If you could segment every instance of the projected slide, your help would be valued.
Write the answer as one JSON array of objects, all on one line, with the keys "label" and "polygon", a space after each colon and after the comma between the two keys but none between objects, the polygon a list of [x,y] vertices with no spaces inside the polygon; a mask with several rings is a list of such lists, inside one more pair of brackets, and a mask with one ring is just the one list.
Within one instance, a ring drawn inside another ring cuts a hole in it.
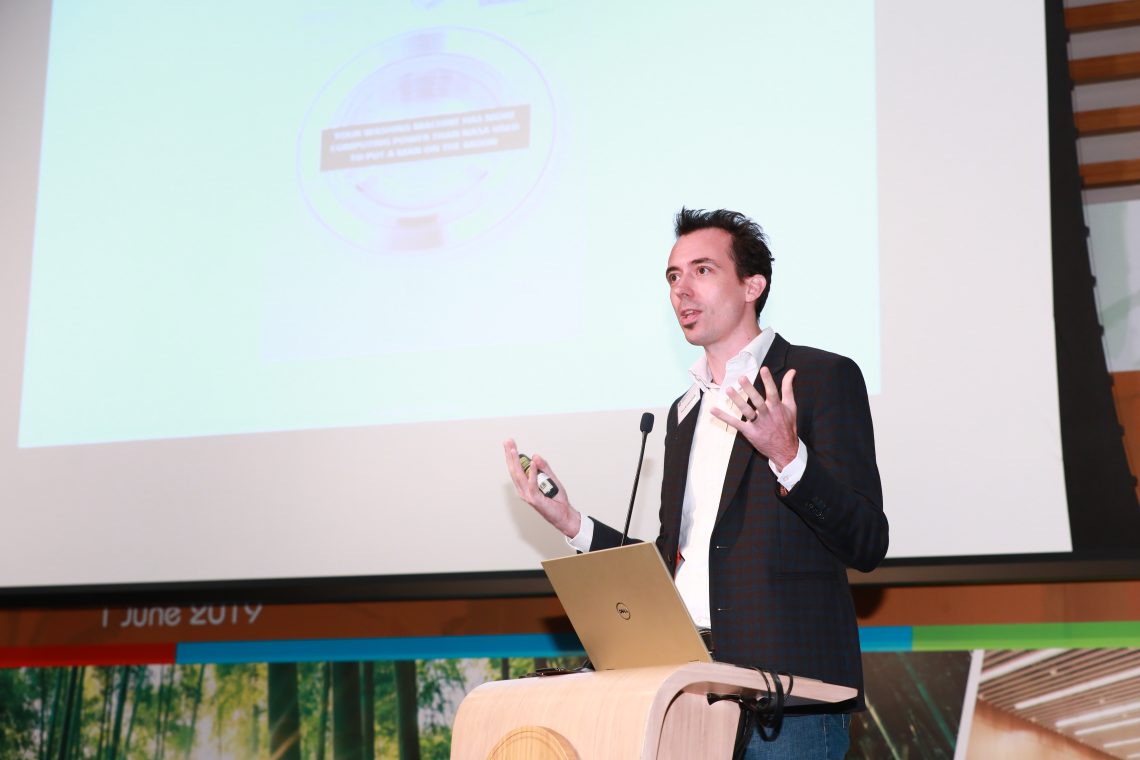
[{"label": "projected slide", "polygon": [[53,7],[18,441],[22,448],[660,407],[679,394],[694,353],[682,340],[670,310],[663,272],[671,241],[670,218],[681,206],[738,208],[759,220],[771,236],[777,270],[765,319],[795,342],[824,346],[857,359],[874,394],[880,387],[879,283],[874,12],[870,0],[839,3],[825,15],[789,2],[656,3],[455,0],[364,3],[116,4],[110,7],[58,0]]}]

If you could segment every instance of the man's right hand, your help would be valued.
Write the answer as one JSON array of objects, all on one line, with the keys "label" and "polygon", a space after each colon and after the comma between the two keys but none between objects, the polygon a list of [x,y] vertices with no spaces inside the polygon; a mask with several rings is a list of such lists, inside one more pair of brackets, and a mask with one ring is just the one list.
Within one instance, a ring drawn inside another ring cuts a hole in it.
[{"label": "man's right hand", "polygon": [[[569,538],[576,536],[581,528],[581,514],[570,505],[565,487],[557,478],[546,461],[538,455],[534,455],[528,472],[524,472],[520,462],[517,447],[513,439],[509,439],[503,442],[507,468],[519,496],[547,521]],[[558,485],[558,492],[553,499],[544,495],[539,488],[537,478],[539,469]]]}]

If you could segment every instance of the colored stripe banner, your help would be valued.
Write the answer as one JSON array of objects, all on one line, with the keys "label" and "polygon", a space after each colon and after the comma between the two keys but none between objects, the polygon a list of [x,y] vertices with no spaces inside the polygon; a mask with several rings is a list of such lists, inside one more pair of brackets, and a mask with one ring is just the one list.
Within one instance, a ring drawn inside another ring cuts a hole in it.
[{"label": "colored stripe banner", "polygon": [[[179,664],[344,661],[386,661],[472,658],[577,656],[584,653],[580,642],[574,633],[523,633],[478,635],[327,638],[224,641],[215,642],[97,643],[82,645],[14,646],[0,647],[0,668],[90,665]],[[956,651],[979,649],[1102,648],[1140,648],[1140,621],[1099,623],[1066,623],[991,625],[862,627],[859,632],[863,652]]]},{"label": "colored stripe banner", "polygon": [[985,649],[1096,648],[1125,648],[1140,647],[1140,622],[1059,623],[996,625],[915,626],[913,649],[917,651],[935,651]]},{"label": "colored stripe banner", "polygon": [[860,645],[863,652],[874,652],[911,651],[913,641],[913,629],[908,626],[884,626],[880,627],[864,627],[859,629]]},{"label": "colored stripe banner", "polygon": [[69,646],[19,647],[0,648],[0,668],[29,667],[53,667],[87,665],[175,664],[176,648],[174,644]]},{"label": "colored stripe banner", "polygon": [[179,644],[176,657],[178,664],[203,664],[210,663],[417,660],[438,659],[571,656],[583,654],[582,646],[575,634],[507,634],[507,635],[356,639],[301,640]]},{"label": "colored stripe banner", "polygon": [[500,631],[541,634],[552,629],[561,633],[571,630],[555,597],[524,600],[507,599],[479,600],[479,614],[473,616],[471,600],[447,600],[264,605],[250,604],[162,605],[76,609],[0,609],[0,647],[65,646],[81,641],[90,645],[137,645],[194,642],[271,641],[298,639],[334,639],[368,637],[429,637],[445,631],[457,636],[494,636]]}]

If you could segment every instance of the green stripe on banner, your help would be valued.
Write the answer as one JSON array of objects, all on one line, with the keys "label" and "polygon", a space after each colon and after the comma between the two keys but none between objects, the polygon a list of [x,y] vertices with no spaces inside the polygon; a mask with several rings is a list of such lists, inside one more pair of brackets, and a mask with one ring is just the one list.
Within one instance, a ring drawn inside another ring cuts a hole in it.
[{"label": "green stripe on banner", "polygon": [[1059,647],[1068,648],[1119,648],[1140,647],[1140,621],[1098,623],[1055,623],[1041,624],[917,626],[913,630],[913,651],[934,651],[988,649],[1033,649]]}]

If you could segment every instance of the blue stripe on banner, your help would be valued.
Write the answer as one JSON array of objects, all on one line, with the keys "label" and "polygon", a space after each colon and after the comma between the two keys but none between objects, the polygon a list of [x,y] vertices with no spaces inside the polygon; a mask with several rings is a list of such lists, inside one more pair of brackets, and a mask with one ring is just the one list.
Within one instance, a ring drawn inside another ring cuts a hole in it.
[{"label": "blue stripe on banner", "polygon": [[911,651],[913,647],[913,628],[909,626],[880,626],[876,627],[863,627],[859,629],[861,650],[865,652],[884,652]]},{"label": "blue stripe on banner", "polygon": [[[204,643],[177,644],[175,662],[182,664],[411,660],[450,659],[480,657],[550,657],[583,655],[583,648],[575,634],[518,634],[397,638],[371,638]],[[861,649],[865,652],[913,651],[913,628],[908,626],[880,626],[859,628]]]},{"label": "blue stripe on banner", "polygon": [[428,637],[225,642],[221,643],[178,643],[175,660],[179,664],[198,664],[402,660],[428,660],[433,659],[573,656],[583,654],[581,643],[574,634],[520,634]]}]

